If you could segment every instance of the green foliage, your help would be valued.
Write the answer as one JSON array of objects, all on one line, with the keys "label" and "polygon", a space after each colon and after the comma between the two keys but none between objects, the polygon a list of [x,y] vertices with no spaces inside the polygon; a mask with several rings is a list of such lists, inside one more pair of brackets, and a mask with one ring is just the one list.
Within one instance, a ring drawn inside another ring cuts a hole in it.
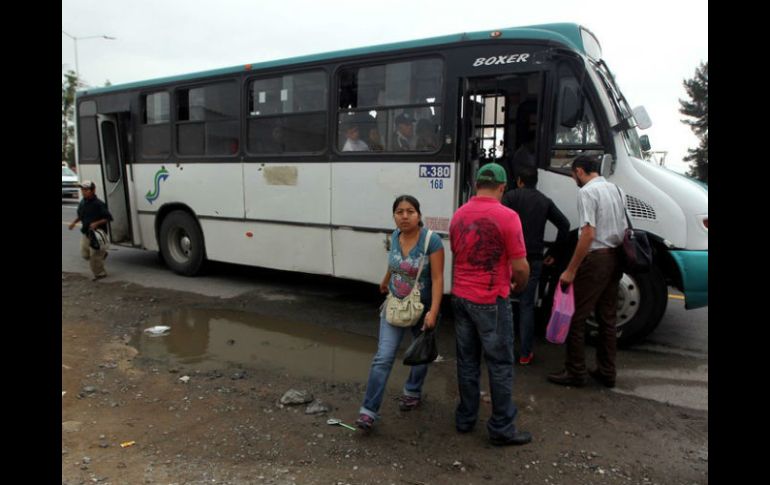
[{"label": "green foliage", "polygon": [[683,160],[691,163],[691,169],[688,174],[708,184],[708,61],[697,67],[694,77],[683,82],[690,100],[679,100],[681,105],[680,112],[691,119],[685,119],[681,121],[689,126],[700,140],[699,147],[688,149],[688,154]]},{"label": "green foliage", "polygon": [[74,125],[75,95],[79,82],[78,78],[74,71],[70,70],[64,74],[64,78],[62,81],[62,156],[61,161],[65,161],[71,166],[75,166],[74,139]]}]

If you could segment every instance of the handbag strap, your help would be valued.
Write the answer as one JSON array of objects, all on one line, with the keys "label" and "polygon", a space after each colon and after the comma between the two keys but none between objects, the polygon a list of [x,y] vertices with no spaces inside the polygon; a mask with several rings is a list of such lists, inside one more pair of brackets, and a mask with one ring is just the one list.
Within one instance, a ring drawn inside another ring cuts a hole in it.
[{"label": "handbag strap", "polygon": [[[432,233],[432,230],[428,230],[428,233],[427,233],[423,251],[423,255],[421,256],[418,270],[417,274],[415,278],[415,283],[410,291],[410,295],[418,286],[419,282],[419,278],[423,267],[424,261],[425,256],[427,255],[427,251]],[[393,294],[389,290],[389,296]]]},{"label": "handbag strap", "polygon": [[422,270],[425,257],[427,255],[427,251],[432,233],[432,230],[428,230],[425,241],[423,253],[421,257],[418,272],[415,278],[415,283],[413,289],[417,287],[419,282],[419,278]]},{"label": "handbag strap", "polygon": [[631,223],[626,206],[619,188],[616,184],[616,188],[618,192],[621,199],[621,201],[627,221],[628,225],[630,229],[633,229],[632,223]]}]

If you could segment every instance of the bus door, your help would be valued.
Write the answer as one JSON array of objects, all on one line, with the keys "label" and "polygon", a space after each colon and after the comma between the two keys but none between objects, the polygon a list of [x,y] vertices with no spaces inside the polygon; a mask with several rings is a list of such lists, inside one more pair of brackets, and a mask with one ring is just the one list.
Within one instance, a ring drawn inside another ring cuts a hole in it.
[{"label": "bus door", "polygon": [[535,140],[538,120],[537,114],[541,90],[541,76],[537,73],[508,75],[490,78],[467,78],[463,80],[461,111],[463,137],[459,145],[462,152],[459,158],[462,162],[460,200],[460,205],[469,199],[474,193],[475,175],[479,167],[487,163],[495,162],[503,166],[508,174],[508,187],[513,188],[514,160],[528,160],[536,166]]},{"label": "bus door", "polygon": [[109,225],[111,242],[118,244],[132,244],[125,176],[125,165],[118,121],[116,116],[97,114],[99,141],[102,164],[103,184],[106,203],[113,219]]}]

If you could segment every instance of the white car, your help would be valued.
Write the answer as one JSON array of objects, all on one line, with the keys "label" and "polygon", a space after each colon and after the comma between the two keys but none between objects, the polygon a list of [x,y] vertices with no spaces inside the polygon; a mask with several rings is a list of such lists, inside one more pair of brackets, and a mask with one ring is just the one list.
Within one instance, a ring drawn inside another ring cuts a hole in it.
[{"label": "white car", "polygon": [[79,195],[79,179],[78,175],[69,168],[63,165],[62,168],[62,197],[72,197],[77,198]]}]

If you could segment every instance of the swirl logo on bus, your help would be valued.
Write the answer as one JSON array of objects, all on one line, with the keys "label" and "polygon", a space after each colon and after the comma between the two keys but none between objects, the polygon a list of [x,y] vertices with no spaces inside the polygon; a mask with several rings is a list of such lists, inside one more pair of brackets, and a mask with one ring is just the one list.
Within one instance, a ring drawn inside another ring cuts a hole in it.
[{"label": "swirl logo on bus", "polygon": [[155,173],[154,180],[154,190],[148,192],[145,197],[147,201],[151,204],[159,197],[160,187],[160,182],[168,178],[170,173],[168,172],[163,165],[159,171]]}]

